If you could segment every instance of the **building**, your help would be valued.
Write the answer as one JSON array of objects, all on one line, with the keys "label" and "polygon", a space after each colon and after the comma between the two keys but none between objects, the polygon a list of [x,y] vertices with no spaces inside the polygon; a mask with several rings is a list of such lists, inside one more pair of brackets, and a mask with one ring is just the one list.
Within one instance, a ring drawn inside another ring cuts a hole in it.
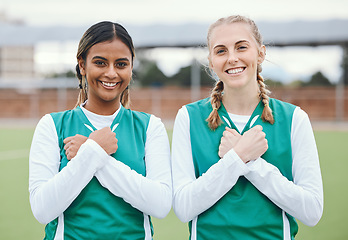
[{"label": "building", "polygon": [[34,52],[34,46],[14,45],[10,45],[6,46],[0,46],[0,81],[5,82],[10,82],[16,79],[27,80],[33,79],[35,75]]},{"label": "building", "polygon": [[4,11],[0,11],[0,18],[1,30],[6,31],[1,34],[2,41],[0,41],[0,82],[11,82],[20,79],[21,81],[33,79],[35,74],[34,53],[34,43],[25,43],[24,37],[21,41],[19,35],[14,38],[8,38],[15,33],[21,33],[15,30],[16,28],[24,26],[24,22],[19,19],[10,19]]}]

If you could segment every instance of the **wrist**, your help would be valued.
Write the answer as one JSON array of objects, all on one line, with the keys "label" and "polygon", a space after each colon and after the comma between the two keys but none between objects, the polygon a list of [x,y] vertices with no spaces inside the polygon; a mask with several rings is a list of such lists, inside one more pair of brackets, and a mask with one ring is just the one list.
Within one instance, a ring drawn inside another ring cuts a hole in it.
[{"label": "wrist", "polygon": [[249,162],[248,157],[247,159],[247,154],[245,154],[245,152],[237,148],[234,148],[235,153],[236,153],[241,160],[245,163]]}]

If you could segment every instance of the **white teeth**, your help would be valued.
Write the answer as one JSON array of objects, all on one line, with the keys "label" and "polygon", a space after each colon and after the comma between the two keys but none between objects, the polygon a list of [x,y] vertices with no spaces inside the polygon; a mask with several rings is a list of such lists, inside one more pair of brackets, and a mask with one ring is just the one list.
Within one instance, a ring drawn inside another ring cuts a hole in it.
[{"label": "white teeth", "polygon": [[245,69],[241,68],[234,68],[236,69],[231,69],[227,71],[229,74],[236,74],[241,72]]},{"label": "white teeth", "polygon": [[118,84],[116,83],[112,83],[102,82],[103,85],[110,87],[116,86]]}]

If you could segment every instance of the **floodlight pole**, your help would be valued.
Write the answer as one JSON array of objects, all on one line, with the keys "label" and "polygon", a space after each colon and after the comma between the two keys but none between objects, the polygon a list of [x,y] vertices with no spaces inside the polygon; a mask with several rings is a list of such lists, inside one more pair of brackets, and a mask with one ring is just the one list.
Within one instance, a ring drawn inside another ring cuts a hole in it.
[{"label": "floodlight pole", "polygon": [[193,58],[191,66],[191,100],[192,102],[196,101],[200,99],[200,95],[201,79],[200,69],[199,62],[195,59],[197,58]]},{"label": "floodlight pole", "polygon": [[348,45],[343,45],[342,47],[343,51],[342,66],[343,69],[342,74],[336,86],[336,121],[343,121],[344,119],[345,114],[344,110],[345,92],[345,82],[348,82]]}]

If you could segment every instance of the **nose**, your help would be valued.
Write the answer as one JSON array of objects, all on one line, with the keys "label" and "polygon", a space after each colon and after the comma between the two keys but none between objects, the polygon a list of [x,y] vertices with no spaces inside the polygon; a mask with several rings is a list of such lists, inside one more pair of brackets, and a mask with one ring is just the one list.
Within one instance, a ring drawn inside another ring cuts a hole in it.
[{"label": "nose", "polygon": [[111,65],[106,69],[105,76],[111,79],[113,79],[117,77],[117,72],[115,67]]},{"label": "nose", "polygon": [[233,52],[229,52],[228,61],[228,63],[232,64],[236,62],[238,62],[239,59],[238,58],[237,54]]}]

